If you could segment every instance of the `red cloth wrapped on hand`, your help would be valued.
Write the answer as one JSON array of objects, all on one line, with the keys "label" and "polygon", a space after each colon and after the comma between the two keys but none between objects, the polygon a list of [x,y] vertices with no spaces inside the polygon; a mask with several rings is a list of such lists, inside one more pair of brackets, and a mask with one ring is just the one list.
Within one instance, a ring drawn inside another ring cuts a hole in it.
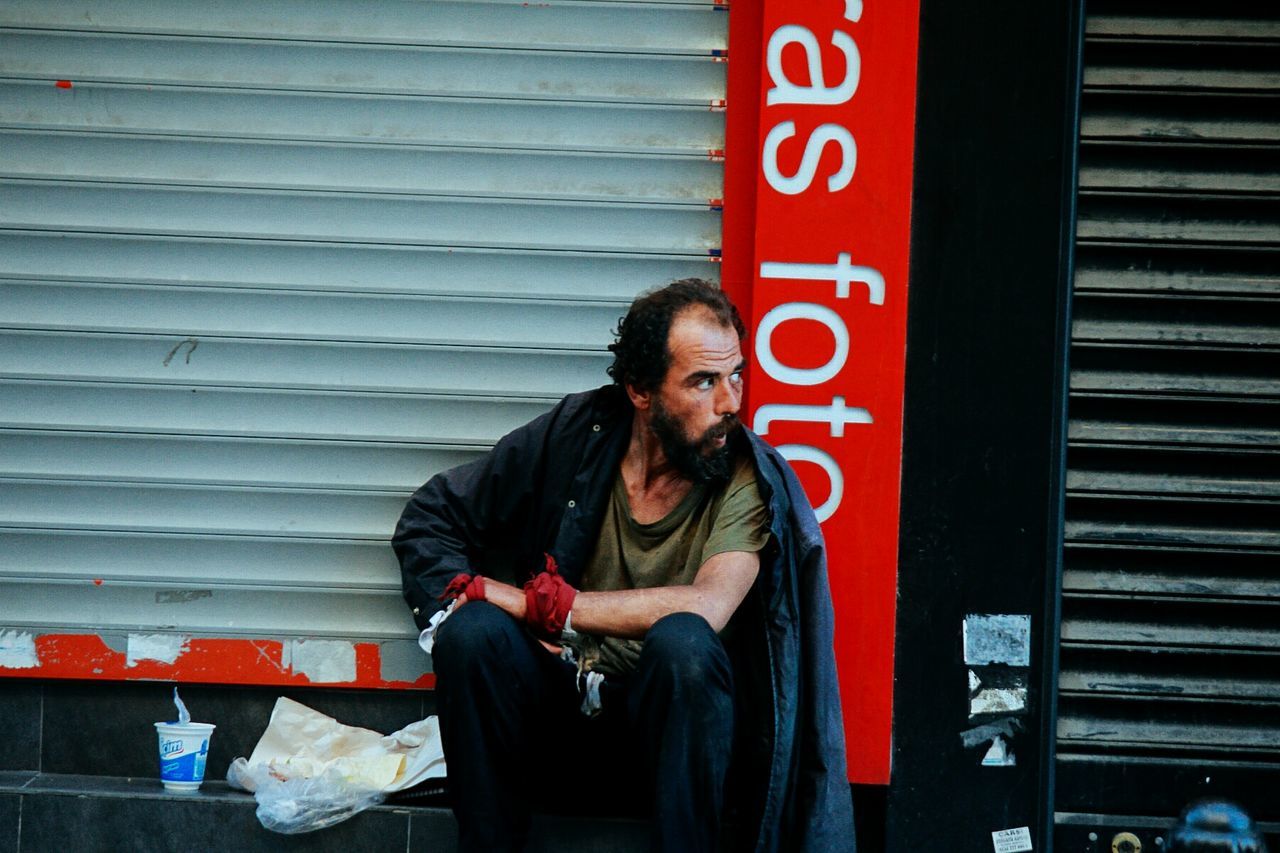
[{"label": "red cloth wrapped on hand", "polygon": [[559,640],[578,591],[567,583],[559,573],[554,559],[548,554],[546,558],[546,569],[524,584],[526,609],[525,622],[535,636],[548,640]]},{"label": "red cloth wrapped on hand", "polygon": [[484,582],[484,577],[479,575],[472,575],[464,572],[456,575],[449,583],[438,600],[452,602],[465,594],[468,601],[486,601]]}]

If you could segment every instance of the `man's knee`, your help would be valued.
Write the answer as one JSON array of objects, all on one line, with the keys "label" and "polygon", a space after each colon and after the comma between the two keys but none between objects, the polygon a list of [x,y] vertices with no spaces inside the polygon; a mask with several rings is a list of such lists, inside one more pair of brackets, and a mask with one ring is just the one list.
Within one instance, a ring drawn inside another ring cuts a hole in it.
[{"label": "man's knee", "polygon": [[644,636],[639,668],[659,671],[683,683],[694,686],[728,689],[731,684],[731,669],[729,659],[721,641],[706,619],[696,613],[678,612],[659,619]]},{"label": "man's knee", "polygon": [[514,643],[521,642],[521,629],[510,616],[489,602],[480,601],[468,603],[456,609],[438,628],[432,655],[434,668],[437,672],[454,665],[469,666],[506,655]]}]

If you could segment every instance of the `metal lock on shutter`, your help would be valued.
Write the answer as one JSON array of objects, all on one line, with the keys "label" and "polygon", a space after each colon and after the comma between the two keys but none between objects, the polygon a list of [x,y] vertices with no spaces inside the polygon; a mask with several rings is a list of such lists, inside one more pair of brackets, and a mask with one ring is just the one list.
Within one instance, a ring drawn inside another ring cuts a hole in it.
[{"label": "metal lock on shutter", "polygon": [[1141,853],[1143,845],[1138,837],[1132,833],[1125,831],[1116,834],[1113,838],[1111,844],[1111,849],[1112,853]]}]

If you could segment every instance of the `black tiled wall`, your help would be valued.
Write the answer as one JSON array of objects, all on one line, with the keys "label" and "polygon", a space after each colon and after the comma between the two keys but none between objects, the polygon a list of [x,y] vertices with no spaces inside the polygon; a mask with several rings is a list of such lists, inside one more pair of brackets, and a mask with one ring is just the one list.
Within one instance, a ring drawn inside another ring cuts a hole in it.
[{"label": "black tiled wall", "polygon": [[232,851],[246,853],[278,851],[380,851],[405,849],[408,841],[408,815],[382,810],[364,812],[343,823],[313,833],[289,836],[268,832],[259,825],[250,803],[192,801],[48,794],[23,796],[21,851],[65,851],[115,853],[122,851]]},{"label": "black tiled wall", "polygon": [[[158,776],[154,722],[176,719],[171,682],[129,682],[17,681],[0,678],[0,770],[38,770],[46,773],[146,777]],[[285,695],[345,723],[389,733],[434,713],[434,695],[424,691],[381,691],[199,685],[179,685],[179,692],[196,720],[216,724],[205,778],[224,779],[229,763],[237,756],[248,756],[264,731],[277,697]]]},{"label": "black tiled wall", "polygon": [[18,794],[0,794],[0,853],[16,853],[18,849],[18,834],[20,799]]},{"label": "black tiled wall", "polygon": [[41,683],[15,680],[0,680],[0,771],[25,770],[39,770],[40,747],[42,687]]}]

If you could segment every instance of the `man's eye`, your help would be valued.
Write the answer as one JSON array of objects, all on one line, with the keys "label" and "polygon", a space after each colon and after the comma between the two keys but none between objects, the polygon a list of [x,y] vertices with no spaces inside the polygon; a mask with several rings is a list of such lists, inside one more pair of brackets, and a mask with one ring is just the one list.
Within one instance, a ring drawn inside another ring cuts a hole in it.
[{"label": "man's eye", "polygon": [[710,378],[703,378],[697,383],[696,387],[700,390],[709,390],[714,386],[714,381]]},{"label": "man's eye", "polygon": [[736,384],[742,382],[742,375],[740,371],[736,371],[729,375],[730,381]]}]

